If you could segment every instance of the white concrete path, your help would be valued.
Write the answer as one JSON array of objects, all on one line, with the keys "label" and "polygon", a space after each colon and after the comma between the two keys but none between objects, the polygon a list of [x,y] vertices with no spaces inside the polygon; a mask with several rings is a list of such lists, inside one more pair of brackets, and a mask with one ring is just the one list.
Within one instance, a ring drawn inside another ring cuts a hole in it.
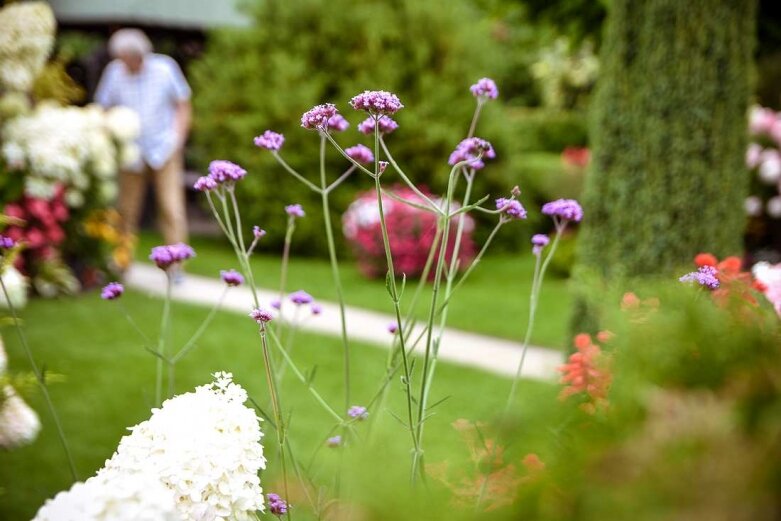
[{"label": "white concrete path", "polygon": [[[439,354],[439,360],[477,368],[508,377],[514,376],[521,356],[521,347],[520,343],[448,328],[445,332]],[[387,329],[388,324],[395,320],[389,315],[349,306],[346,311],[348,334],[351,339],[385,348],[390,348],[392,338]],[[219,299],[226,286],[221,280],[188,274],[182,283],[174,286],[172,295],[173,299],[198,305],[213,306]],[[562,363],[562,353],[552,349],[530,346],[526,356],[522,377],[549,381],[557,376],[556,367]],[[152,264],[135,263],[126,274],[125,282],[128,286],[155,296],[163,296],[165,292],[165,274]],[[341,334],[338,303],[319,301],[323,308],[322,314],[304,321],[302,327],[313,332],[336,336]],[[247,315],[254,306],[250,289],[243,287],[231,287],[223,304],[223,309]],[[262,305],[268,307],[269,302],[278,296],[278,292],[263,289],[259,291]],[[292,315],[292,309],[282,308],[287,317]],[[423,326],[419,326],[412,337],[416,338]]]}]

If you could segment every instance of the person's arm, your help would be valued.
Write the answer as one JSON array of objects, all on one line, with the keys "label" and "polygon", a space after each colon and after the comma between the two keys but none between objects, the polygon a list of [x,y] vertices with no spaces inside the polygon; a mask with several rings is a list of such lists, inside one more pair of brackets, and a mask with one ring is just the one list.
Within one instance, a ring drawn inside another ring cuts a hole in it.
[{"label": "person's arm", "polygon": [[175,117],[174,125],[177,138],[177,149],[183,149],[187,139],[190,130],[192,114],[192,106],[189,99],[184,99],[176,102]]}]

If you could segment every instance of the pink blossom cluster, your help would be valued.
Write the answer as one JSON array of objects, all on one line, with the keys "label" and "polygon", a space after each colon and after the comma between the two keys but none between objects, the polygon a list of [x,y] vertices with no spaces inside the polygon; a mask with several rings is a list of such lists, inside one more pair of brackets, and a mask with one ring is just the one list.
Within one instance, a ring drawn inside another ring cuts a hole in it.
[{"label": "pink blossom cluster", "polygon": [[749,117],[749,131],[752,141],[747,150],[745,159],[747,167],[755,172],[760,186],[755,187],[755,193],[748,197],[745,202],[745,212],[752,217],[758,217],[766,213],[770,218],[777,219],[781,218],[781,114],[769,108],[756,106],[751,109]]},{"label": "pink blossom cluster", "polygon": [[[410,206],[388,196],[383,196],[382,203],[388,231],[391,252],[397,273],[412,276],[420,275],[425,265],[428,254],[435,237],[437,218],[435,214]],[[376,192],[370,191],[359,195],[342,216],[343,233],[357,258],[359,267],[363,274],[369,277],[384,276],[386,269],[385,252],[382,238]],[[465,267],[474,256],[475,246],[472,237],[475,222],[467,215],[461,241],[461,249],[459,254],[460,266]],[[396,187],[391,190],[394,195],[407,201],[418,204],[425,204],[424,200],[407,187]],[[451,230],[446,253],[446,260],[451,260],[453,254],[458,218],[454,218],[451,223]],[[458,203],[454,202],[454,207],[458,208]]]}]

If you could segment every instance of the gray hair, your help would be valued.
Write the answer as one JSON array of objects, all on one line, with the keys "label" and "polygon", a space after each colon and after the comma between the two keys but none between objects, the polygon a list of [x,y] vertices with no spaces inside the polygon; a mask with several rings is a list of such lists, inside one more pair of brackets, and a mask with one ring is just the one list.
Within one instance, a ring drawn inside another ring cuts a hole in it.
[{"label": "gray hair", "polygon": [[111,56],[116,57],[122,54],[132,54],[142,56],[146,55],[152,51],[152,44],[144,32],[138,29],[125,28],[117,31],[111,36],[108,42],[108,49]]}]

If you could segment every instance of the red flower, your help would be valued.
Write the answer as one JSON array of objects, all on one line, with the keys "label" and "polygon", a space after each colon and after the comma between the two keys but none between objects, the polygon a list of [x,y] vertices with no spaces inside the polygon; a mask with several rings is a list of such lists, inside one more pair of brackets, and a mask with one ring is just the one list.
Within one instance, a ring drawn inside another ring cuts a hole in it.
[{"label": "red flower", "polygon": [[593,412],[598,406],[607,404],[607,395],[612,377],[606,366],[606,361],[598,345],[592,343],[591,337],[586,334],[580,334],[575,337],[574,342],[577,352],[570,356],[567,364],[562,365],[558,370],[563,373],[560,382],[566,385],[560,393],[560,399],[565,399],[573,395],[583,393],[588,400],[582,407],[588,412]]},{"label": "red flower", "polygon": [[709,253],[701,253],[696,255],[694,261],[697,267],[710,266],[716,266],[718,262],[717,258],[713,255]]}]

